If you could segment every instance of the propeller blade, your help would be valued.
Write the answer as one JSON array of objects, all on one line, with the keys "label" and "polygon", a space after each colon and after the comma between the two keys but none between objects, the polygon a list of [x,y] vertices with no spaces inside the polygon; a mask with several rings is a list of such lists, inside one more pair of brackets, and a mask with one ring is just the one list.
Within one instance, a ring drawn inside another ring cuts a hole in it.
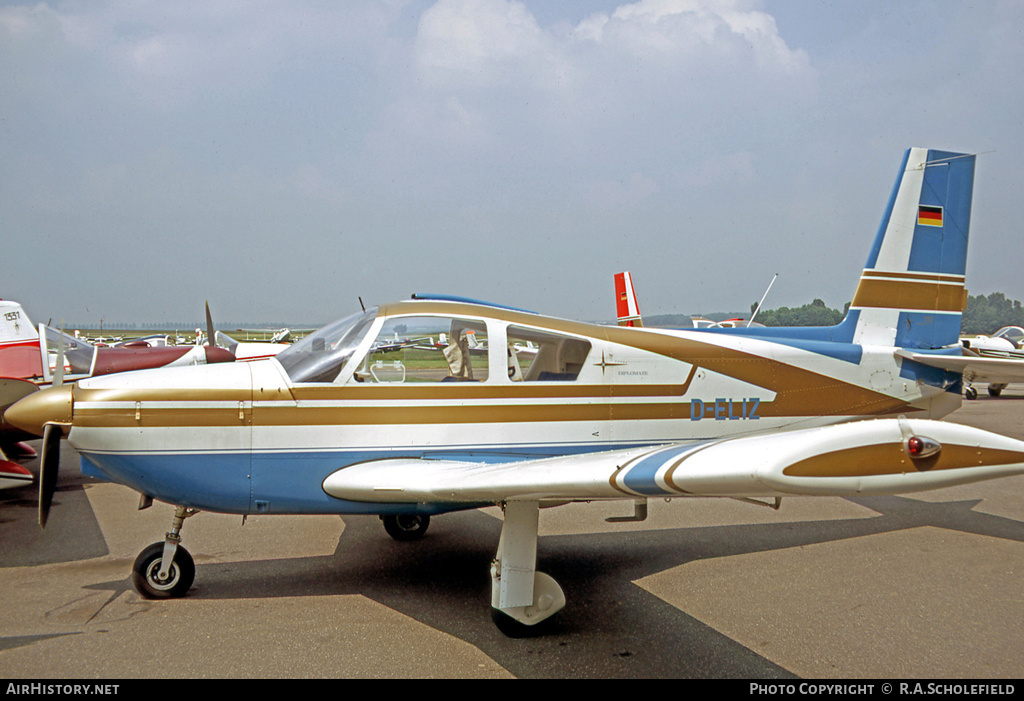
[{"label": "propeller blade", "polygon": [[209,306],[208,302],[207,300],[206,305],[207,338],[207,342],[209,346],[213,347],[217,345],[215,331]]},{"label": "propeller blade", "polygon": [[58,349],[54,373],[52,380],[52,386],[60,386],[63,384],[64,366],[64,341],[63,320],[60,329],[60,334],[58,342]]},{"label": "propeller blade", "polygon": [[45,424],[43,431],[42,452],[41,456],[39,482],[40,486],[39,499],[39,524],[41,528],[45,528],[53,496],[56,488],[60,456],[60,441],[62,437],[62,430],[59,425],[51,424]]}]

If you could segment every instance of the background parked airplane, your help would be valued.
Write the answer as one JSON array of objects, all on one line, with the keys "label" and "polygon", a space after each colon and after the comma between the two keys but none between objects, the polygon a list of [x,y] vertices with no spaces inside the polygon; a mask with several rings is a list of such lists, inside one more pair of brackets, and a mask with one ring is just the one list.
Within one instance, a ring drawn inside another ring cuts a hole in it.
[{"label": "background parked airplane", "polygon": [[977,399],[977,391],[973,383],[987,383],[989,396],[998,397],[1009,383],[1024,382],[1024,349],[1020,346],[1024,338],[1024,329],[1016,325],[1000,328],[993,336],[966,336],[959,339],[962,354],[958,356],[920,357],[912,353],[906,355],[918,362],[937,368],[962,373],[965,385],[964,396],[968,399]]},{"label": "background parked airplane", "polygon": [[976,399],[977,391],[971,384],[975,382],[988,382],[987,390],[990,396],[997,397],[1008,384],[1016,382],[1024,382],[1024,329],[1019,326],[1004,326],[991,335],[975,335],[961,337],[960,341],[965,357],[991,359],[979,361],[975,360],[964,364],[963,369],[965,384],[965,398]]},{"label": "background parked airplane", "polygon": [[140,345],[98,346],[76,336],[43,324],[34,326],[20,303],[5,300],[0,302],[0,421],[0,488],[23,484],[26,478],[31,481],[31,473],[15,463],[9,462],[8,457],[33,457],[34,450],[22,442],[31,436],[8,423],[4,417],[8,407],[39,388],[87,377],[151,368],[225,362],[236,360],[231,350],[219,347],[146,343]]},{"label": "background parked airplane", "polygon": [[617,320],[618,325],[630,327],[642,327],[643,325],[630,272],[626,271],[615,274],[614,278]]},{"label": "background parked airplane", "polygon": [[[617,322],[620,326],[643,327],[643,321],[632,281],[631,273],[627,271],[615,274],[614,278],[617,318]],[[753,317],[749,320],[734,318],[719,321],[715,321],[701,317],[691,317],[693,329],[764,327],[763,324],[753,321]]]}]

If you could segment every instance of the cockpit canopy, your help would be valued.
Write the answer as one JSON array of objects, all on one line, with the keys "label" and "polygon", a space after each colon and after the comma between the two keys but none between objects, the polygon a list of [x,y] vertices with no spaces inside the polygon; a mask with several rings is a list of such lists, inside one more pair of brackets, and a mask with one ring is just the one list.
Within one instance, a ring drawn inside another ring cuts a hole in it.
[{"label": "cockpit canopy", "polygon": [[92,371],[97,348],[84,340],[40,323],[39,334],[41,357],[48,359],[44,366],[44,377],[47,381],[51,380],[55,372],[58,359],[63,354],[63,372],[78,375],[89,375]]},{"label": "cockpit canopy", "polygon": [[[376,384],[462,382],[572,382],[578,379],[592,346],[589,340],[559,331],[518,324],[465,308],[425,307],[414,304],[400,309],[375,307],[337,321],[306,337],[277,355],[277,359],[293,383],[337,383],[343,372],[347,382]],[[344,369],[351,359],[351,368]],[[373,338],[367,338],[373,328]]]},{"label": "cockpit canopy", "polygon": [[1018,349],[1022,347],[1022,342],[1024,342],[1024,329],[1019,326],[1006,326],[998,330],[992,337],[1003,338],[1009,341]]}]

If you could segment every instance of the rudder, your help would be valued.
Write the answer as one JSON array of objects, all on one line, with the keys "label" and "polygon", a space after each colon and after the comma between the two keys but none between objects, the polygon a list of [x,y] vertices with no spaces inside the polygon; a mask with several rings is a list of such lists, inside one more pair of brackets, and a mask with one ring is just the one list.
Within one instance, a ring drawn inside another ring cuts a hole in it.
[{"label": "rudder", "polygon": [[639,327],[643,326],[630,273],[625,271],[614,275],[617,315],[617,323],[621,326]]},{"label": "rudder", "polygon": [[895,186],[849,311],[848,320],[855,320],[852,343],[863,345],[881,345],[921,349],[935,349],[957,343],[966,299],[965,274],[975,162],[975,155],[916,148],[911,148],[905,154]]}]

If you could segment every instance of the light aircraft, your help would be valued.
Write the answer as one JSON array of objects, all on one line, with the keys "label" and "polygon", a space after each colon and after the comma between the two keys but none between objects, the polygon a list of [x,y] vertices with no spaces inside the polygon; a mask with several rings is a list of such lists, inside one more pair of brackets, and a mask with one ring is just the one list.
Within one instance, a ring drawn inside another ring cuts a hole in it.
[{"label": "light aircraft", "polygon": [[0,300],[0,311],[4,316],[0,330],[0,377],[28,380],[38,385],[48,385],[53,382],[58,355],[64,356],[60,371],[68,381],[85,377],[173,365],[190,365],[232,361],[236,358],[227,350],[215,347],[171,346],[165,344],[123,345],[112,347],[94,345],[83,339],[44,324],[34,327],[19,303]]},{"label": "light aircraft", "polygon": [[1005,326],[990,336],[984,335],[965,336],[960,338],[964,360],[954,361],[957,366],[953,368],[963,373],[965,382],[964,396],[972,400],[977,398],[977,389],[972,386],[974,382],[988,383],[987,390],[990,396],[998,397],[1009,383],[1024,382],[1024,329],[1019,326]]},{"label": "light aircraft", "polygon": [[[142,550],[133,567],[133,582],[143,597],[164,598],[184,596],[196,576],[193,558],[180,544],[183,521],[200,511],[242,514],[377,514],[396,540],[422,538],[433,515],[500,504],[505,515],[491,574],[491,612],[500,629],[510,635],[529,634],[567,603],[563,590],[550,576],[536,570],[539,509],[573,501],[621,500],[633,509],[616,520],[643,520],[648,498],[725,497],[773,505],[785,496],[855,496],[905,493],[1024,473],[1024,442],[965,426],[935,421],[960,406],[961,375],[934,369],[904,355],[945,355],[959,332],[975,158],[969,155],[914,148],[907,151],[848,315],[834,328],[668,330],[587,324],[483,303],[420,298],[363,310],[323,328],[270,359],[96,377],[29,395],[9,409],[7,420],[42,437],[40,523],[48,519],[63,433],[80,455],[83,474],[125,485],[141,493],[140,509],[159,499],[176,507],[166,538]],[[471,330],[487,340],[488,354],[430,354],[422,365],[401,362],[401,380],[378,381],[369,365],[372,349],[400,324],[416,329],[425,322],[444,325],[457,343]],[[507,348],[527,341],[539,349],[524,372]],[[940,227],[918,221],[922,209],[943,211]]]},{"label": "light aircraft", "polygon": [[274,356],[292,344],[287,343],[255,341],[257,342],[239,341],[218,330],[214,335],[216,347],[226,349],[236,360],[245,361]]},{"label": "light aircraft", "polygon": [[39,337],[37,330],[19,303],[8,300],[0,300],[0,376],[23,378],[38,376],[41,372]]},{"label": "light aircraft", "polygon": [[[617,322],[618,326],[643,327],[643,322],[630,272],[626,271],[614,275]],[[738,318],[729,319],[716,322],[702,317],[691,317],[692,326],[696,329],[764,327],[764,325],[752,320],[760,308],[768,292],[767,290],[749,320]],[[768,290],[772,287],[770,283]]]},{"label": "light aircraft", "polygon": [[740,318],[735,318],[718,321],[715,321],[701,317],[691,317],[692,322],[694,329],[736,328],[743,328],[764,327],[763,324]]},{"label": "light aircraft", "polygon": [[615,274],[614,278],[617,318],[618,326],[635,327],[642,327],[643,324],[630,272],[626,271]]},{"label": "light aircraft", "polygon": [[0,300],[0,489],[23,486],[33,481],[33,474],[22,466],[8,459],[8,453],[16,457],[35,457],[35,451],[21,440],[32,436],[2,421],[2,413],[9,406],[37,389],[34,383],[21,379],[32,375],[41,364],[38,335],[30,320],[19,303],[7,300]]},{"label": "light aircraft", "polygon": [[129,344],[112,347],[97,345],[44,324],[34,325],[18,302],[0,300],[0,419],[0,489],[24,484],[34,479],[28,470],[7,460],[6,452],[33,458],[35,450],[21,441],[32,436],[11,425],[4,418],[7,407],[39,388],[87,377],[148,368],[233,361],[236,357],[223,348],[160,345],[151,338],[138,345]]},{"label": "light aircraft", "polygon": [[[265,328],[257,329],[243,328],[237,330],[237,332],[246,334],[246,341],[250,340],[250,335],[260,335],[263,339],[257,342],[266,342],[278,344],[289,344],[292,340],[292,329],[288,328],[281,328],[276,331]],[[303,334],[318,330],[316,329],[297,329],[296,332]],[[266,338],[269,333],[270,337]]]}]

